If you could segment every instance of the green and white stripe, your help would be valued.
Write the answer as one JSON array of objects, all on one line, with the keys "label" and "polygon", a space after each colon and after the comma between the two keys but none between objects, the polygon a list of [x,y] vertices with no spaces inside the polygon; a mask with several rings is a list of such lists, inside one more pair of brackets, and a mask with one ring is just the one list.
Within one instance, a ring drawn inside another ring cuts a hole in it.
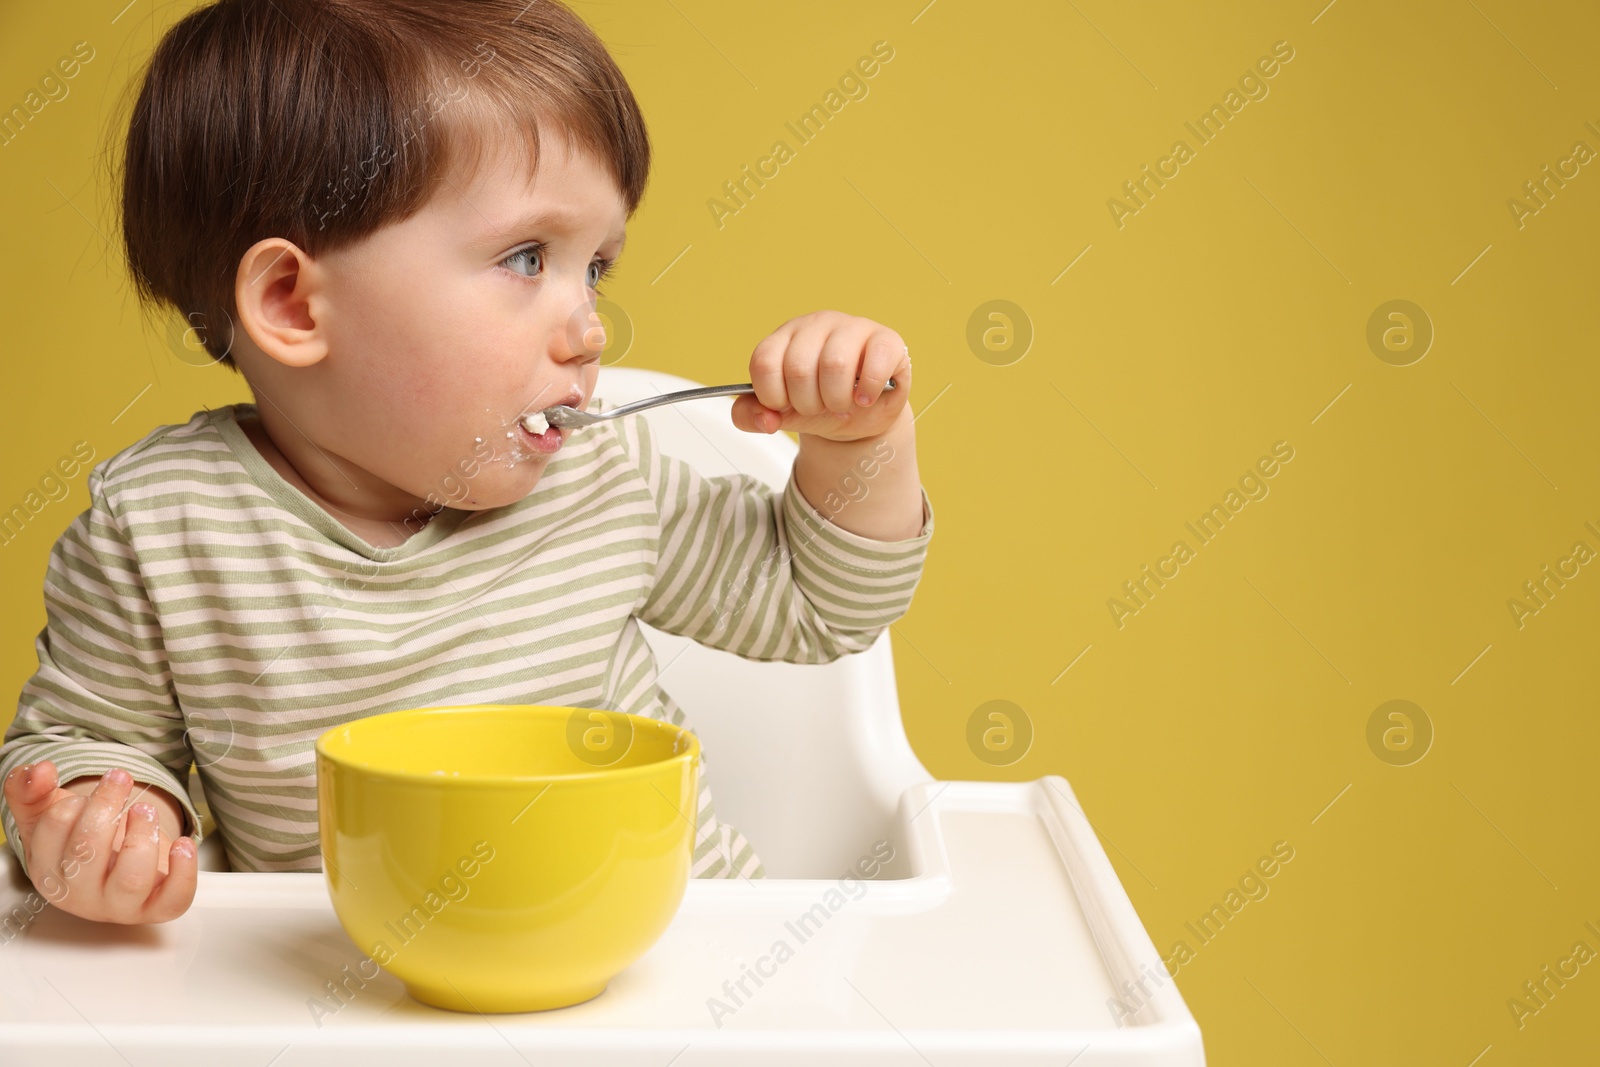
[{"label": "green and white stripe", "polygon": [[[313,743],[322,732],[351,720],[404,707],[519,702],[607,708],[684,723],[686,714],[656,682],[658,668],[637,621],[752,659],[821,664],[869,648],[883,628],[905,614],[920,579],[934,518],[924,491],[924,526],[915,539],[880,543],[829,523],[802,498],[792,477],[781,494],[748,474],[703,477],[685,462],[658,452],[644,418],[606,422],[570,438],[526,499],[481,513],[447,508],[399,547],[376,549],[340,524],[268,465],[237,423],[253,404],[197,412],[187,424],[164,426],[94,468],[87,480],[90,502],[52,548],[45,583],[47,623],[35,642],[40,666],[24,687],[0,752],[0,776],[25,763],[53,759],[64,781],[121,767],[181,802],[193,837],[203,830],[185,784],[193,760],[233,870],[320,871]],[[763,877],[761,861],[740,831],[716,820],[709,779],[715,753],[705,752],[693,877]],[[15,820],[0,796],[0,826],[22,860]]]}]

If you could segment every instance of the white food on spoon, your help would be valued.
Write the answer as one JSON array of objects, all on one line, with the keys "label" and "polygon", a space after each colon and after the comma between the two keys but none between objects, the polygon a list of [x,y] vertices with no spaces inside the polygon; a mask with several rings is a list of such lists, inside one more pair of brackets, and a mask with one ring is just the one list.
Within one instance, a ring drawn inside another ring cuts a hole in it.
[{"label": "white food on spoon", "polygon": [[549,423],[543,412],[542,411],[522,416],[521,423],[530,433],[537,435],[546,432],[549,428]]}]

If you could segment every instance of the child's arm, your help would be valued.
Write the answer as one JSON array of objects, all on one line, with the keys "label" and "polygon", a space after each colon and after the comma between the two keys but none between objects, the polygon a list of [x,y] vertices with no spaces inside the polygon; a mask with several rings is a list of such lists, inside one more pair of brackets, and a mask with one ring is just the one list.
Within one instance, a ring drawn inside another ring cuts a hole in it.
[{"label": "child's arm", "polygon": [[[90,506],[72,522],[51,551],[44,587],[47,621],[35,642],[40,667],[23,687],[16,714],[0,747],[0,776],[8,786],[0,796],[0,825],[25,871],[41,890],[61,872],[34,869],[21,813],[37,821],[45,809],[20,812],[9,775],[23,764],[48,764],[51,789],[30,797],[23,807],[49,799],[46,809],[61,803],[89,811],[89,800],[72,799],[94,790],[92,779],[118,767],[130,773],[135,801],[176,808],[183,818],[173,829],[199,843],[199,820],[184,783],[192,756],[184,737],[184,719],[174,696],[163,641],[165,634],[147,594],[136,555],[114,507],[115,493],[106,489],[108,460],[89,475]],[[147,858],[153,876],[162,866],[152,848]],[[171,855],[163,851],[167,866],[175,868]],[[75,900],[61,906],[74,911]]]},{"label": "child's arm", "polygon": [[849,441],[838,441],[809,434],[800,434],[800,451],[791,475],[804,497],[821,515],[839,527],[866,538],[884,541],[898,541],[916,538],[927,521],[922,506],[912,413],[909,405],[902,408],[891,427],[879,436]]},{"label": "child's arm", "polygon": [[[753,396],[739,396],[732,413],[736,426],[754,433],[790,427],[801,432],[801,455],[783,492],[775,494],[755,477],[744,474],[703,477],[686,462],[660,454],[645,419],[620,420],[617,430],[625,449],[635,455],[654,496],[662,525],[655,585],[637,615],[650,625],[750,659],[821,664],[869,648],[884,628],[904,615],[920,578],[933,526],[932,507],[917,478],[909,407],[910,369],[897,338],[890,353],[877,348],[871,363],[838,372],[877,392],[889,376],[898,386],[840,420],[825,413],[805,417],[792,408],[780,417]],[[757,366],[770,337],[752,360],[752,379],[760,395],[774,368]],[[865,320],[848,320],[845,331],[882,328]],[[821,433],[858,436],[856,440],[821,439]],[[822,384],[813,359],[813,387]],[[810,500],[807,485],[822,499]]]}]

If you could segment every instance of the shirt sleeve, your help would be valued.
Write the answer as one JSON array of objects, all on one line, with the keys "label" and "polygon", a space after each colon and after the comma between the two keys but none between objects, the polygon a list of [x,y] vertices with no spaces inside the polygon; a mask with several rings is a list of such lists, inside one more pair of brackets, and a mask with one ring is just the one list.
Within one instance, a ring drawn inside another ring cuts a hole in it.
[{"label": "shirt sleeve", "polygon": [[913,538],[883,542],[848,531],[828,520],[801,495],[792,472],[781,493],[750,474],[702,476],[685,461],[659,452],[646,418],[621,420],[617,430],[626,450],[635,456],[654,497],[660,516],[660,552],[655,583],[637,617],[655,627],[754,660],[823,663],[870,648],[883,630],[906,614],[921,576],[934,525],[933,511],[925,489],[921,490],[922,527]]},{"label": "shirt sleeve", "polygon": [[[184,718],[174,696],[160,625],[143,583],[134,554],[117,515],[104,494],[104,465],[91,471],[87,484],[91,506],[75,518],[50,551],[44,586],[46,624],[35,640],[38,668],[21,690],[17,712],[0,745],[0,781],[19,765],[53,760],[62,786],[76,778],[102,774],[118,766],[128,771],[136,783],[129,797],[140,794],[139,782],[165,791],[178,802],[187,822],[186,835],[200,842],[200,818],[186,787],[192,753],[186,741]],[[0,826],[24,870],[27,862],[12,811],[0,793]]]}]

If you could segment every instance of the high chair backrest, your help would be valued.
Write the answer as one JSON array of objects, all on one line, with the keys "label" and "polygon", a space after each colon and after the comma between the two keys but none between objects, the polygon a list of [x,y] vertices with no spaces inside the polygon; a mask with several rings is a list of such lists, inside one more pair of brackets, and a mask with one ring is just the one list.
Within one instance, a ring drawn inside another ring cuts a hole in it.
[{"label": "high chair backrest", "polygon": [[[768,878],[838,878],[890,834],[890,823],[902,793],[913,784],[933,780],[909,747],[900,713],[888,628],[869,649],[822,665],[751,660],[643,625],[660,670],[659,684],[682,706],[702,745],[720,819],[740,829],[758,851]],[[734,397],[723,396],[661,406],[626,418],[646,418],[662,453],[686,461],[705,477],[748,473],[781,494],[799,448],[786,434],[757,435],[736,429],[729,418]],[[705,384],[662,372],[633,367],[603,367],[595,391],[607,408]],[[884,872],[892,877],[898,864],[890,863]]]}]

